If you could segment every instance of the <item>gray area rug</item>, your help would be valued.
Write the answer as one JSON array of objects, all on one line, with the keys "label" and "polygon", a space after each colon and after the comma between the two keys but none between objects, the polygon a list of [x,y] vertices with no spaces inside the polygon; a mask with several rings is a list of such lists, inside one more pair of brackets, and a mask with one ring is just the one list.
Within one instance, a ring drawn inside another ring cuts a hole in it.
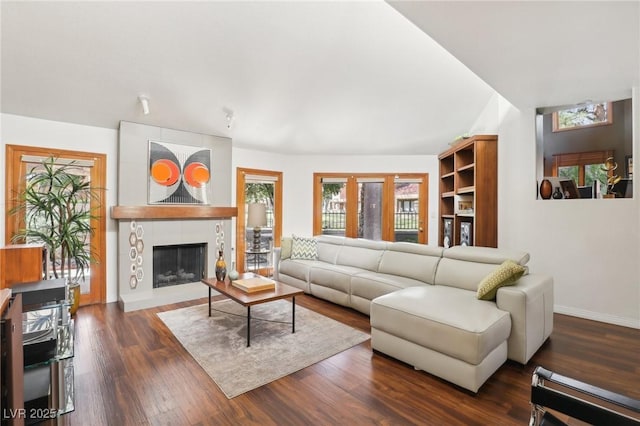
[{"label": "gray area rug", "polygon": [[251,346],[246,348],[246,308],[230,300],[223,300],[212,303],[212,317],[207,316],[207,304],[158,313],[158,315],[185,348],[210,376],[229,399],[273,381],[334,355],[369,339],[369,335],[331,319],[297,305],[295,309],[295,333],[291,333],[291,301],[282,300],[256,305],[251,308]]}]

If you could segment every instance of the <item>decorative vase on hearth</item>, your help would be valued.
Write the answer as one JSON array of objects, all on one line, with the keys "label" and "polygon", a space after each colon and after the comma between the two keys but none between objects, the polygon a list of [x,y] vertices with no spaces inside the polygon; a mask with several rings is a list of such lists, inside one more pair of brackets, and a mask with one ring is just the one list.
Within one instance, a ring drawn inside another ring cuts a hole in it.
[{"label": "decorative vase on hearth", "polygon": [[220,250],[218,260],[216,261],[215,268],[215,275],[217,280],[220,281],[224,281],[226,277],[227,273],[226,264],[223,257],[223,252],[224,251]]},{"label": "decorative vase on hearth", "polygon": [[235,262],[232,261],[232,266],[231,270],[228,274],[229,279],[231,280],[235,280],[239,278],[239,273],[236,269],[235,266]]}]

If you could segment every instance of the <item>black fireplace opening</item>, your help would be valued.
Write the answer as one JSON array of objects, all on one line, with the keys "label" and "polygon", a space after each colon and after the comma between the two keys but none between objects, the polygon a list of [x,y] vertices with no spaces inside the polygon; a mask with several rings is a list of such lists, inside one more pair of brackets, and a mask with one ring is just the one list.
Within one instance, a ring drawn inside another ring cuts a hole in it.
[{"label": "black fireplace opening", "polygon": [[189,283],[198,282],[206,277],[207,251],[207,243],[199,243],[197,244],[188,244],[157,246],[153,246],[153,288],[158,288]]}]

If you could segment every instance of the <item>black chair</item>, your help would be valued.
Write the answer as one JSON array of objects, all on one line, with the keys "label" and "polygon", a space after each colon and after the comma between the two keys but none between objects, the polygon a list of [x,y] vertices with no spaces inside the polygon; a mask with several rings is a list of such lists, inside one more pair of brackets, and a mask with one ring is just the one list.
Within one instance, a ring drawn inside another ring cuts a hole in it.
[{"label": "black chair", "polygon": [[[548,408],[593,425],[640,425],[640,401],[567,377],[555,373],[538,366],[533,373],[531,395],[532,412],[529,426],[548,425],[568,425],[547,410]],[[570,394],[563,390],[573,391],[579,395]],[[555,385],[551,387],[547,385],[545,381]],[[620,407],[627,412],[619,412]],[[585,397],[591,399],[586,401]]]}]

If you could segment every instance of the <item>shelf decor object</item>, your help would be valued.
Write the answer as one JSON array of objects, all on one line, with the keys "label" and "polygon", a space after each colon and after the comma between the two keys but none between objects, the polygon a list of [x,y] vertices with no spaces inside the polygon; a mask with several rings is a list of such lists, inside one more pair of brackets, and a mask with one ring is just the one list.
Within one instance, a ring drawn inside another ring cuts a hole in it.
[{"label": "shelf decor object", "polygon": [[553,187],[551,182],[547,179],[543,179],[540,185],[540,196],[542,199],[547,200],[551,198],[552,197]]},{"label": "shelf decor object", "polygon": [[445,247],[464,244],[491,247],[497,247],[497,135],[475,135],[464,139],[439,155],[439,245]]}]

